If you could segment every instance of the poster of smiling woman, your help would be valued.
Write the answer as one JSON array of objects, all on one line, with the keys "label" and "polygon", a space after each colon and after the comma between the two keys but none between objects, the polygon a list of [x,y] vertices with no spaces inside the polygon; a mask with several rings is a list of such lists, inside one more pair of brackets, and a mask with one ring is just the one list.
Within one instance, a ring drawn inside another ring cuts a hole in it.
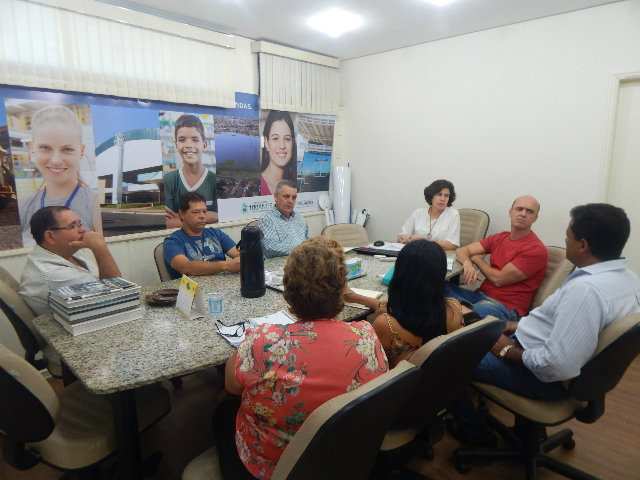
[{"label": "poster of smiling woman", "polygon": [[10,98],[4,100],[16,180],[16,189],[22,234],[22,246],[34,245],[29,226],[31,216],[39,209],[45,206],[65,206],[76,212],[86,230],[103,231],[97,190],[92,125],[89,105],[83,104],[66,104]]}]

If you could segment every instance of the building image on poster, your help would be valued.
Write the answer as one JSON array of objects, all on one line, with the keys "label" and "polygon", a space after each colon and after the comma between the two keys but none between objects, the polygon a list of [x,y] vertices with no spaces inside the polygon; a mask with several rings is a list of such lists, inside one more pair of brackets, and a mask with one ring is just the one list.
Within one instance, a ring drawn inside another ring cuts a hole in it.
[{"label": "building image on poster", "polygon": [[216,184],[216,165],[214,135],[214,123],[213,116],[208,114],[194,114],[182,112],[160,111],[159,115],[163,158],[163,192],[165,208],[165,223],[167,228],[179,228],[182,223],[178,214],[178,207],[180,196],[188,192],[197,192],[204,196],[207,209],[207,223],[218,223],[218,214]]},{"label": "building image on poster", "polygon": [[90,108],[85,104],[66,104],[18,99],[5,99],[5,108],[12,148],[11,152],[13,161],[23,246],[34,245],[29,224],[32,215],[43,206],[66,206],[75,212],[86,229],[102,232],[100,205],[98,197]]},{"label": "building image on poster", "polygon": [[[17,203],[14,167],[10,153],[10,143],[7,126],[5,125],[0,125],[0,249],[19,248],[22,246],[21,233],[22,230],[20,224]],[[4,105],[0,102],[0,110],[4,110]],[[5,118],[2,114],[0,120]]]},{"label": "building image on poster", "polygon": [[101,104],[91,103],[92,117],[96,147],[95,152],[100,195],[101,199],[103,228],[105,236],[112,236],[164,228],[164,209],[161,196],[162,172],[161,144],[158,126],[158,111],[152,108],[139,108],[124,106],[122,101],[112,100]]},{"label": "building image on poster", "polygon": [[299,192],[309,192],[328,191],[329,187],[335,120],[334,116],[299,114],[297,120],[298,139],[301,161],[298,165],[298,174]]}]

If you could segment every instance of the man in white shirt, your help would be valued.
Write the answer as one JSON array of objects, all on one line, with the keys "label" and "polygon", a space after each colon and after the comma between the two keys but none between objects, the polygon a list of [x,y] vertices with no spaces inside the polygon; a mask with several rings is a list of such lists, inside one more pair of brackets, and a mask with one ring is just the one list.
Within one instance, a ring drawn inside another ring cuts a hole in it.
[{"label": "man in white shirt", "polygon": [[[517,322],[508,322],[505,332],[475,370],[473,380],[495,385],[525,397],[548,400],[566,397],[567,393],[562,382],[578,376],[582,367],[595,352],[600,332],[613,321],[632,313],[640,312],[640,278],[627,267],[627,261],[620,256],[630,234],[630,223],[623,209],[606,204],[588,204],[572,208],[570,222],[566,232],[566,256],[577,268],[556,292],[546,299],[544,303]],[[453,410],[458,422],[450,422],[448,426],[458,438],[469,443],[490,444],[495,442],[495,438],[469,398],[465,396]]]},{"label": "man in white shirt", "polygon": [[[36,245],[28,256],[22,275],[18,292],[37,315],[41,315],[50,311],[47,300],[49,292],[63,286],[121,276],[120,270],[109,251],[102,235],[93,231],[85,231],[79,218],[71,209],[61,206],[50,206],[39,209],[31,218],[30,226]],[[87,247],[94,255],[97,265],[89,258],[77,251]]]}]

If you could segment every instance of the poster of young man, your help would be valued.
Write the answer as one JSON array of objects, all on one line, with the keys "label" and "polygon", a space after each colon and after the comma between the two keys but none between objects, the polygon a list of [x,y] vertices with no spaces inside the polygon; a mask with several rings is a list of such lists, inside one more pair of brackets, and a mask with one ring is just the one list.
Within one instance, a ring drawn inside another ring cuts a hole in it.
[{"label": "poster of young man", "polygon": [[[207,211],[206,220],[208,224],[218,223],[218,212],[216,188],[216,165],[214,143],[214,125],[212,116],[207,114],[196,115],[182,112],[160,111],[159,115],[162,135],[163,159],[163,178],[166,228],[180,228],[182,223],[178,214],[178,207],[180,196],[188,192],[196,192],[205,197]],[[171,137],[167,135],[170,131]]]}]

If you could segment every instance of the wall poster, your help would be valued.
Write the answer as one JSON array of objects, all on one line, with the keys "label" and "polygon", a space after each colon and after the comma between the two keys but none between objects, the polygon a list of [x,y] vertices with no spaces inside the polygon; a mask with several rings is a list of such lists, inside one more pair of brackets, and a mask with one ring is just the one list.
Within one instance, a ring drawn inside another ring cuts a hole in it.
[{"label": "wall poster", "polygon": [[297,211],[318,210],[317,197],[328,190],[333,140],[334,117],[259,110],[257,95],[236,92],[236,109],[231,109],[32,89],[0,85],[0,250],[33,245],[28,219],[44,205],[66,205],[78,215],[86,228],[101,231],[108,236],[178,227],[177,198],[186,190],[196,190],[205,196],[211,220],[227,221],[257,217],[273,204],[272,190],[279,178],[287,178],[299,185]]}]

